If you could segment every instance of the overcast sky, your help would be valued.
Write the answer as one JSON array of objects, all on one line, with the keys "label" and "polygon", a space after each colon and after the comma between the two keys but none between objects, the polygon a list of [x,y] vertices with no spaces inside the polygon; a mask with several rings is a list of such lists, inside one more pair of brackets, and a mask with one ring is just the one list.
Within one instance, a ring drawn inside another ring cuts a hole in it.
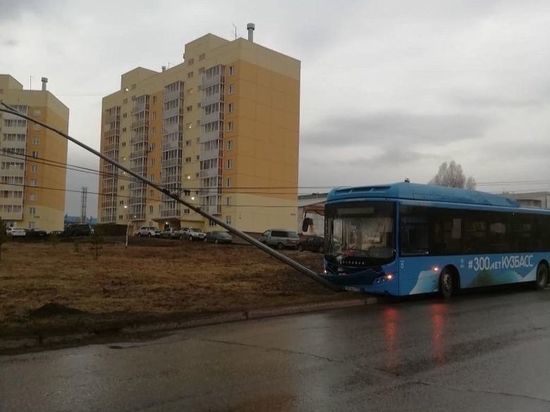
[{"label": "overcast sky", "polygon": [[[32,88],[40,88],[40,76],[49,77],[49,89],[70,108],[70,134],[99,149],[101,98],[119,88],[121,74],[137,66],[158,70],[161,66],[181,63],[184,44],[208,32],[232,40],[236,24],[239,36],[246,37],[246,22],[256,23],[255,42],[302,60],[301,88],[300,186],[356,185],[395,182],[407,177],[416,182],[428,182],[443,161],[453,159],[462,165],[466,175],[475,176],[480,190],[503,191],[550,190],[550,47],[550,1],[481,0],[463,1],[442,0],[316,1],[104,1],[0,0],[0,72],[14,75],[27,89],[32,75]],[[84,185],[97,192],[97,179],[94,175],[70,174],[67,188],[78,189]],[[98,168],[98,161],[80,149],[70,145],[68,162]],[[79,194],[68,196],[68,213],[79,215]],[[88,214],[96,215],[97,196],[90,196]]]}]

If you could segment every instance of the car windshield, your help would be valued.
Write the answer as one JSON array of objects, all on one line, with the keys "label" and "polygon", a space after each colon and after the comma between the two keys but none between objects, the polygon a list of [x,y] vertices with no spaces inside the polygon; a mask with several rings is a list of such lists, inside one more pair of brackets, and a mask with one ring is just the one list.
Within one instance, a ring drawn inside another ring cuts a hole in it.
[{"label": "car windshield", "polygon": [[327,206],[327,233],[328,243],[327,254],[336,257],[346,257],[351,256],[385,260],[393,258],[395,252],[394,229],[394,204],[387,202],[362,202],[347,205],[333,206]]}]

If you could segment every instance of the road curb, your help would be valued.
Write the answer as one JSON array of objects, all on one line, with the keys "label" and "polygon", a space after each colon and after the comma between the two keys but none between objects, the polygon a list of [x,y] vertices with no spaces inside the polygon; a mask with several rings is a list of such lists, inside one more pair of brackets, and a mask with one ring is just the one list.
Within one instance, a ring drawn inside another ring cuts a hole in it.
[{"label": "road curb", "polygon": [[[310,313],[349,308],[379,303],[379,298],[373,297],[368,298],[297,305],[266,309],[259,309],[247,311],[226,313],[183,321],[163,322],[131,326],[120,328],[112,335],[115,339],[143,333],[167,332],[226,323],[260,319],[297,314]],[[43,349],[50,347],[92,342],[99,337],[91,332],[73,334],[45,336],[29,336],[4,340],[0,339],[0,354],[38,348]]]}]

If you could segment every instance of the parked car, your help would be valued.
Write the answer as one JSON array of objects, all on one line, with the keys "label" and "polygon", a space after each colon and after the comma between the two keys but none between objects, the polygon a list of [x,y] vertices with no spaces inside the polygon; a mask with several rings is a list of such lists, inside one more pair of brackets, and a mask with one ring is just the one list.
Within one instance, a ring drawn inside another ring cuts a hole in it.
[{"label": "parked car", "polygon": [[184,233],[184,237],[187,239],[192,241],[197,240],[204,240],[206,237],[206,233],[202,232],[200,229],[196,228],[188,228]]},{"label": "parked car", "polygon": [[90,224],[71,224],[67,226],[63,232],[63,236],[71,237],[72,236],[90,236],[94,234],[94,230]]},{"label": "parked car", "polygon": [[13,227],[8,227],[6,231],[6,234],[11,237],[22,237],[26,236],[26,232],[25,229],[21,228],[14,227],[12,226]]},{"label": "parked car", "polygon": [[288,248],[295,249],[297,248],[300,238],[296,232],[282,229],[271,229],[265,231],[259,238],[258,240],[266,245],[280,249]]},{"label": "parked car", "polygon": [[161,232],[160,229],[156,228],[152,226],[141,226],[136,233],[137,236],[142,237],[160,237]]},{"label": "parked car", "polygon": [[171,239],[175,239],[179,238],[180,234],[178,230],[171,228],[167,229],[166,229],[160,232],[160,237],[162,238]]},{"label": "parked car", "polygon": [[301,238],[298,244],[298,250],[302,251],[307,250],[315,252],[323,253],[324,249],[324,238],[319,236],[315,236],[309,235],[310,236],[305,236]]},{"label": "parked car", "polygon": [[216,243],[214,244],[223,243],[232,243],[232,237],[230,233],[225,231],[212,231],[207,233],[205,238],[205,242]]},{"label": "parked car", "polygon": [[26,229],[26,238],[35,239],[45,238],[49,235],[48,234],[46,231],[38,229]]}]

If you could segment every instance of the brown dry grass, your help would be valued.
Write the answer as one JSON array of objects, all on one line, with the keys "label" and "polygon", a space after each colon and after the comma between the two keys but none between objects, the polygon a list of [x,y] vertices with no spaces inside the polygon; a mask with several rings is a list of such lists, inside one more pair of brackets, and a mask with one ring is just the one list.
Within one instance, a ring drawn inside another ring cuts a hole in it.
[{"label": "brown dry grass", "polygon": [[[56,303],[86,312],[87,322],[92,317],[94,322],[107,319],[122,322],[134,322],[154,318],[164,318],[168,316],[191,317],[208,313],[246,310],[292,304],[340,299],[347,296],[329,291],[281,263],[252,247],[236,245],[216,245],[187,242],[175,242],[166,247],[130,246],[127,250],[120,244],[104,244],[98,261],[94,260],[90,244],[81,244],[77,252],[72,243],[44,244],[11,243],[5,246],[3,259],[0,263],[0,325],[4,325],[4,330],[19,330],[39,328],[48,322],[30,317],[30,312],[48,303]],[[307,252],[301,253],[292,251],[287,253],[318,272],[321,268],[322,260],[320,255]],[[73,326],[80,321],[78,316],[70,316],[56,322]]]}]

